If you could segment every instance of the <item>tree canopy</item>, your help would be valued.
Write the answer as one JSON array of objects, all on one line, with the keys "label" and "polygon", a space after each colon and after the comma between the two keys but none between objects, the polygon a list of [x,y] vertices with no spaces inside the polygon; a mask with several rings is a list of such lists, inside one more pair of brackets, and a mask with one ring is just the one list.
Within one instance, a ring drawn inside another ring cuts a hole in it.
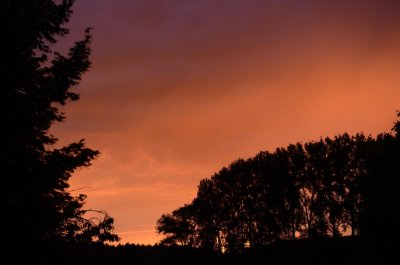
[{"label": "tree canopy", "polygon": [[79,99],[79,95],[71,89],[79,84],[82,76],[90,67],[90,46],[92,38],[89,28],[84,33],[83,39],[76,42],[65,55],[53,49],[56,43],[70,32],[66,27],[72,13],[73,0],[54,1],[50,0],[13,0],[0,2],[0,31],[2,39],[0,47],[3,52],[0,67],[0,121],[1,125],[0,136],[0,161],[2,225],[6,240],[10,245],[29,244],[58,240],[77,242],[105,242],[118,240],[118,236],[113,233],[113,219],[105,212],[97,211],[98,215],[94,217],[86,217],[88,210],[83,209],[86,196],[81,194],[76,196],[69,192],[69,179],[77,168],[90,166],[92,160],[99,155],[98,151],[86,147],[83,139],[60,148],[55,148],[58,139],[49,133],[50,127],[55,123],[64,121],[66,115],[60,111],[60,106]]},{"label": "tree canopy", "polygon": [[[180,245],[209,248],[220,251],[241,252],[247,248],[261,248],[278,241],[311,238],[353,236],[364,236],[374,239],[369,242],[379,242],[389,238],[394,239],[398,232],[397,226],[400,222],[399,196],[396,188],[399,182],[400,148],[399,128],[400,120],[394,123],[393,133],[383,133],[374,138],[361,133],[351,136],[347,133],[310,142],[291,144],[285,148],[278,148],[273,152],[264,151],[249,159],[238,159],[209,178],[200,181],[197,194],[193,201],[168,214],[164,214],[157,222],[157,231],[166,237],[160,243],[166,245]],[[386,248],[391,243],[385,243]]]}]

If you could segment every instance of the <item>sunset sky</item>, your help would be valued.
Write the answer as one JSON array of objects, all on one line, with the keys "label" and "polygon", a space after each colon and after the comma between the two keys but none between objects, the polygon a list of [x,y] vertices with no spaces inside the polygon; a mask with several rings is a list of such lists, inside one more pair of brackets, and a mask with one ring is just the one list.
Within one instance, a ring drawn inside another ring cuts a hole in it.
[{"label": "sunset sky", "polygon": [[80,93],[81,99],[62,108],[67,117],[66,121],[55,126],[51,132],[65,144],[85,137],[88,146],[99,150],[101,154],[91,167],[80,170],[71,178],[71,188],[88,195],[86,208],[105,209],[115,220],[116,231],[122,238],[121,243],[153,244],[162,238],[155,233],[156,221],[161,215],[190,202],[196,195],[198,183],[234,160],[253,156],[258,152],[286,146],[290,143],[305,142],[346,132],[351,133],[363,132],[374,136],[380,132],[390,132],[400,106],[400,0],[354,1],[250,0],[77,0],[69,25],[71,33],[61,46],[68,47],[75,40],[82,39],[84,28],[93,27],[92,60],[93,64],[74,91]]}]

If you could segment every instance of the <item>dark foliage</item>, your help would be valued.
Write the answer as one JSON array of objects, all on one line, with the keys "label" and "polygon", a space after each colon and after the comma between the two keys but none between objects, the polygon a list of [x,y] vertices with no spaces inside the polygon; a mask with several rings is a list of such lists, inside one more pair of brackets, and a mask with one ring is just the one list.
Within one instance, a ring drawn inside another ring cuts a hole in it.
[{"label": "dark foliage", "polygon": [[400,222],[400,199],[398,191],[400,174],[400,154],[399,121],[396,121],[392,133],[379,134],[376,138],[368,137],[361,133],[353,136],[345,134],[313,142],[301,143],[278,149],[274,152],[261,152],[254,157],[246,160],[240,159],[225,167],[208,179],[200,181],[197,196],[191,203],[161,217],[157,224],[158,233],[166,235],[161,243],[167,245],[178,245],[207,248],[230,253],[242,253],[269,246],[276,243],[300,239],[308,239],[321,240],[325,238],[338,238],[344,236],[362,236],[362,247],[368,253],[363,257],[369,260],[376,258],[390,262],[395,260],[395,240],[399,238],[397,227]]},{"label": "dark foliage", "polygon": [[166,246],[158,245],[154,246],[134,245],[130,244],[114,246],[98,245],[87,245],[83,247],[79,245],[67,244],[58,248],[50,247],[47,248],[47,255],[41,255],[41,264],[76,265],[90,264],[103,265],[126,265],[130,264],[141,265],[156,265],[161,264],[182,265],[191,264],[195,265],[214,264],[225,265],[248,264],[307,265],[343,265],[366,264],[375,264],[367,262],[358,263],[363,252],[362,245],[362,239],[358,237],[342,237],[339,238],[302,239],[276,242],[264,247],[247,249],[241,253],[222,253],[202,248],[195,248],[179,246]]},{"label": "dark foliage", "polygon": [[113,219],[101,211],[96,219],[86,217],[87,211],[82,208],[86,197],[82,195],[74,196],[68,191],[68,180],[77,168],[89,166],[91,161],[98,156],[99,152],[86,147],[83,140],[58,148],[53,147],[57,142],[56,138],[48,133],[53,123],[64,121],[65,115],[58,108],[68,102],[78,100],[80,96],[71,90],[81,79],[82,74],[87,71],[90,65],[89,61],[91,37],[89,30],[85,32],[84,39],[73,44],[66,56],[51,49],[59,39],[67,35],[68,29],[63,26],[68,22],[74,0],[53,1],[49,0],[6,0],[0,2],[0,32],[1,36],[0,49],[2,53],[0,68],[0,81],[1,85],[0,96],[0,161],[1,197],[0,204],[2,216],[3,240],[9,245],[11,250],[23,247],[34,250],[36,246],[60,241],[101,242],[118,240],[117,236],[112,233]]}]

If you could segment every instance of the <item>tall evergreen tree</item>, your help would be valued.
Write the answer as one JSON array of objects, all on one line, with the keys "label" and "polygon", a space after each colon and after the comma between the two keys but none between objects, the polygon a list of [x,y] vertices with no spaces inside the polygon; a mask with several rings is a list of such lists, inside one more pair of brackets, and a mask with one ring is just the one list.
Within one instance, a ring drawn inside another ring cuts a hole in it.
[{"label": "tall evergreen tree", "polygon": [[100,212],[100,218],[86,218],[83,207],[86,197],[82,195],[74,196],[68,191],[69,186],[68,182],[76,168],[89,166],[91,161],[98,156],[99,152],[86,147],[83,140],[58,149],[53,148],[58,139],[48,133],[54,123],[63,121],[66,117],[58,108],[63,105],[79,99],[79,95],[71,90],[80,82],[82,74],[87,71],[91,63],[89,59],[91,38],[90,30],[86,30],[83,40],[76,42],[65,55],[53,50],[54,44],[69,33],[65,26],[72,13],[73,0],[54,1],[50,0],[6,0],[0,2],[0,31],[1,37],[0,48],[2,55],[0,66],[0,159],[1,197],[0,204],[2,215],[1,222],[5,234],[4,241],[11,245],[34,244],[56,240],[88,242],[99,241],[114,241],[119,238],[113,233],[113,219],[105,213]]}]

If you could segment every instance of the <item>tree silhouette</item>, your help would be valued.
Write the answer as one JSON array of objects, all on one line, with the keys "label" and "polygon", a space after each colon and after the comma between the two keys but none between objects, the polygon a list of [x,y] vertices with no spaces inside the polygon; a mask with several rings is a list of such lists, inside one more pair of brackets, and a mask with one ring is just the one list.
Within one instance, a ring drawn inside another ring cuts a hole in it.
[{"label": "tree silhouette", "polygon": [[48,133],[54,123],[63,121],[66,117],[58,108],[63,105],[79,99],[79,95],[71,90],[74,86],[78,85],[82,75],[90,66],[89,56],[91,39],[90,30],[86,30],[83,40],[76,42],[69,50],[68,54],[64,55],[52,49],[58,40],[68,34],[68,29],[63,26],[69,21],[74,0],[53,1],[49,0],[11,1],[0,1],[0,33],[2,38],[0,48],[3,52],[0,67],[0,80],[2,88],[0,92],[0,121],[1,125],[0,136],[0,175],[2,183],[1,196],[2,227],[5,234],[4,238],[10,245],[27,244],[35,245],[52,240],[86,241],[95,238],[99,241],[114,241],[119,238],[112,233],[114,220],[106,214],[101,214],[97,223],[84,215],[88,212],[82,208],[86,197],[82,195],[74,196],[68,191],[68,180],[77,168],[89,166],[91,161],[98,156],[99,152],[86,147],[83,140],[73,143],[61,148],[53,148],[58,139]]},{"label": "tree silhouette", "polygon": [[189,246],[196,247],[196,238],[195,229],[196,223],[193,219],[196,215],[193,213],[194,207],[190,204],[182,207],[178,209],[173,211],[172,214],[165,214],[158,220],[157,225],[157,229],[159,233],[166,235],[166,237],[162,240],[161,244],[170,246],[172,245]]},{"label": "tree silhouette", "polygon": [[215,180],[216,176],[227,170],[224,168],[211,179],[202,179],[198,187],[197,197],[192,201],[193,206],[196,210],[196,219],[198,227],[197,231],[198,237],[197,243],[200,247],[214,250],[223,251],[223,247],[225,239],[224,228],[225,230],[224,223],[225,219],[223,215],[223,211],[220,206],[223,201],[224,192]]},{"label": "tree silhouette", "polygon": [[398,191],[400,166],[400,121],[396,121],[393,128],[393,133],[383,133],[374,138],[360,133],[353,136],[344,134],[305,143],[292,144],[285,148],[278,148],[273,152],[261,152],[248,160],[238,159],[208,179],[201,180],[196,198],[188,205],[163,216],[157,223],[158,232],[168,235],[169,244],[183,242],[197,242],[191,246],[209,248],[230,253],[243,253],[247,248],[255,249],[268,246],[279,241],[309,238],[317,241],[327,237],[338,238],[344,235],[361,236],[367,239],[365,245],[367,252],[384,260],[390,260],[390,254],[396,253],[393,246],[398,238],[397,225],[399,224],[400,208]]},{"label": "tree silhouette", "polygon": [[[396,120],[392,129],[394,135],[386,133],[379,134],[375,141],[368,145],[366,163],[366,176],[362,191],[365,196],[365,208],[362,214],[361,221],[361,232],[366,235],[367,249],[366,259],[373,258],[385,264],[398,264],[397,246],[400,235],[398,228],[400,221],[400,196],[398,190],[400,183],[399,175],[400,169],[400,120]],[[400,117],[400,112],[397,116]]]}]

